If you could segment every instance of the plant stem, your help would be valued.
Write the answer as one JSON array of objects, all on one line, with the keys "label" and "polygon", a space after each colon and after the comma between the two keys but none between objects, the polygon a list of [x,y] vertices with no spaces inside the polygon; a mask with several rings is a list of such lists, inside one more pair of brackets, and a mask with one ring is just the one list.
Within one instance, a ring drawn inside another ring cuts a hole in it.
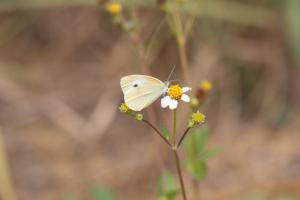
[{"label": "plant stem", "polygon": [[192,84],[192,83],[189,72],[188,66],[188,62],[186,48],[186,39],[183,35],[179,35],[177,38],[177,42],[178,48],[180,59],[181,65],[181,69],[184,77],[185,83],[191,86]]},{"label": "plant stem", "polygon": [[176,142],[176,108],[173,112],[173,144],[172,148],[174,156],[174,158],[176,163],[176,167],[180,183],[183,200],[185,200],[187,199],[186,196],[185,188],[183,178],[181,169],[180,162],[178,154],[178,148]]},{"label": "plant stem", "polygon": [[[176,13],[174,14],[173,14],[176,27],[177,34],[176,35],[176,40],[177,42],[179,55],[180,59],[181,69],[184,79],[185,83],[189,85],[190,86],[192,86],[192,82],[188,66],[188,60],[187,55],[186,44],[187,38],[192,27],[194,22],[195,17],[191,17],[188,22],[185,31],[181,20]],[[188,127],[184,133],[179,142],[177,146],[178,147],[179,147],[190,129]],[[193,137],[192,142],[192,144],[193,152],[196,147],[196,143],[195,136],[191,136]],[[198,184],[198,182],[196,187],[194,183],[194,192],[195,194],[199,194]],[[195,195],[197,199],[198,200],[199,200],[199,195]]]},{"label": "plant stem", "polygon": [[177,117],[176,114],[177,116],[176,112],[177,114],[176,110],[176,108],[173,112],[173,146],[176,146],[176,122],[177,118],[176,120]]},{"label": "plant stem", "polygon": [[185,188],[182,174],[181,170],[180,161],[178,155],[177,148],[173,148],[174,158],[176,162],[177,173],[178,173],[180,183],[181,189],[183,200],[186,200],[187,199],[186,196]]},{"label": "plant stem", "polygon": [[[186,47],[186,43],[188,34],[187,31],[191,31],[189,30],[185,30],[185,27],[183,25],[182,19],[177,11],[176,11],[172,13],[172,16],[174,23],[175,34],[178,47],[179,55],[180,57],[181,69],[184,79],[185,83],[191,86],[192,82],[190,76],[188,67],[188,63]],[[192,25],[191,23],[188,27],[188,29],[190,29],[190,25],[191,27]],[[190,21],[193,22],[193,19]]]},{"label": "plant stem", "polygon": [[177,146],[179,148],[185,137],[191,128],[189,127],[188,127],[183,134],[178,143]]}]

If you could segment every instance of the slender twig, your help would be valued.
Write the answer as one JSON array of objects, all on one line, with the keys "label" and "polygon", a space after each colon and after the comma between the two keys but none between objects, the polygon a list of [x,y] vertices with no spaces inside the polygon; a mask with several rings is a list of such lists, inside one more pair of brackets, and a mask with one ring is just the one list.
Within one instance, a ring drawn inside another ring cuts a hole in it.
[{"label": "slender twig", "polygon": [[176,108],[173,112],[173,146],[176,146],[176,119],[177,121],[176,117],[177,119],[176,115],[177,111],[176,113]]},{"label": "slender twig", "polygon": [[157,36],[159,32],[163,26],[166,21],[165,16],[163,16],[160,20],[158,24],[153,31],[150,36],[150,38],[148,46],[145,51],[145,59],[148,59],[150,52],[150,51],[152,48],[154,44],[154,41],[156,40],[154,40]]},{"label": "slender twig", "polygon": [[[192,83],[188,67],[188,63],[186,47],[187,36],[185,33],[185,31],[183,25],[182,20],[179,13],[177,12],[173,12],[172,15],[173,21],[174,19],[175,31],[176,29],[175,34],[178,47],[179,55],[180,56],[181,70],[183,74],[184,80],[186,84],[191,85]],[[188,25],[191,26],[193,25]]]},{"label": "slender twig", "polygon": [[186,39],[183,37],[178,37],[177,40],[178,49],[180,58],[181,66],[181,68],[186,84],[191,85],[192,83],[190,76],[189,70],[188,67],[188,62],[186,48]]},{"label": "slender twig", "polygon": [[144,122],[152,128],[162,139],[166,142],[169,147],[172,147],[171,143],[167,140],[159,130],[152,124],[148,121],[144,119],[142,121]]},{"label": "slender twig", "polygon": [[174,156],[176,163],[176,167],[179,178],[181,188],[183,200],[184,200],[188,199],[186,198],[186,194],[184,184],[183,178],[181,170],[180,161],[178,155],[177,148],[173,148],[172,151],[173,149]]},{"label": "slender twig", "polygon": [[193,27],[195,20],[196,16],[194,15],[193,15],[189,17],[186,23],[184,35],[186,38],[188,37]]},{"label": "slender twig", "polygon": [[183,134],[180,139],[177,145],[178,149],[179,148],[181,144],[188,132],[191,128],[192,127],[188,127]]},{"label": "slender twig", "polygon": [[177,112],[176,108],[173,112],[173,144],[172,149],[174,154],[174,158],[176,163],[176,167],[180,183],[183,200],[185,200],[187,199],[186,196],[185,188],[183,178],[181,169],[180,162],[178,155],[178,151],[177,153],[178,148],[176,144],[176,110]]}]

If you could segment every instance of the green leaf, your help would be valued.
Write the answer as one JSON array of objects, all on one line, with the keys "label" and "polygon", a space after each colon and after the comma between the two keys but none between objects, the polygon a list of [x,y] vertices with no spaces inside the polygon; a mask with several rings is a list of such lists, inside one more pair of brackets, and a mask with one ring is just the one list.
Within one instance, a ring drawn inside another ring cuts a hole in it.
[{"label": "green leaf", "polygon": [[180,190],[181,189],[176,189],[178,190],[169,191],[166,195],[167,200],[174,200],[176,197]]},{"label": "green leaf", "polygon": [[210,159],[211,158],[212,158],[221,153],[225,150],[224,149],[223,147],[217,147],[211,150],[206,151],[202,157],[200,157],[201,160],[205,160],[206,161]]},{"label": "green leaf", "polygon": [[199,128],[198,128],[194,134],[195,136],[196,134],[196,138],[197,152],[198,154],[202,152],[203,152],[204,149],[208,139],[208,133],[209,131],[207,125],[204,125]]},{"label": "green leaf", "polygon": [[197,160],[193,162],[189,162],[187,165],[187,169],[190,173],[193,178],[198,181],[202,180],[205,176],[207,171],[207,167],[206,162],[205,162],[202,160]]},{"label": "green leaf", "polygon": [[208,127],[205,125],[203,125],[203,126],[195,130],[191,133],[189,137],[186,138],[185,147],[186,152],[188,157],[193,157],[193,159],[196,159],[200,155],[202,154],[204,149],[207,142],[208,136]]},{"label": "green leaf", "polygon": [[98,186],[91,188],[91,196],[96,200],[118,200],[118,199],[115,194],[111,192],[111,191],[107,189],[102,187],[96,187]]},{"label": "green leaf", "polygon": [[161,200],[171,200],[175,199],[180,190],[175,180],[175,179],[171,173],[167,171],[165,171],[160,178],[158,184],[158,192]]},{"label": "green leaf", "polygon": [[185,148],[186,156],[188,160],[197,160],[200,156],[201,154],[202,156],[205,149],[205,146],[207,142],[208,136],[208,129],[206,125],[205,125],[200,128],[196,129],[195,131],[191,133],[189,137],[186,138],[185,144]]},{"label": "green leaf", "polygon": [[205,124],[203,126],[195,130],[186,140],[185,144],[186,162],[186,166],[188,171],[194,179],[199,181],[199,180],[203,179],[206,174],[207,170],[207,168],[206,159],[200,159],[200,158],[205,156],[209,157],[212,152],[210,152],[205,149],[208,138],[208,128]]},{"label": "green leaf", "polygon": [[163,125],[161,125],[161,130],[164,138],[168,140],[170,139],[168,138],[170,138],[168,129]]}]

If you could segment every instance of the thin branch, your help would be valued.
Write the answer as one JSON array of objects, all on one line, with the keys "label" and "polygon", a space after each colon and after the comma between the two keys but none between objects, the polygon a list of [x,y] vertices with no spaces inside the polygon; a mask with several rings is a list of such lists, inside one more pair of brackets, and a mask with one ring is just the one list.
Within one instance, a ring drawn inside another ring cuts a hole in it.
[{"label": "thin branch", "polygon": [[157,36],[159,32],[163,26],[166,21],[166,19],[164,15],[161,20],[160,18],[160,20],[158,24],[152,32],[149,38],[150,38],[150,41],[148,46],[145,51],[145,58],[148,59],[150,52],[151,49],[154,44],[154,40]]},{"label": "thin branch", "polygon": [[185,137],[191,128],[192,127],[188,127],[183,134],[178,143],[177,146],[179,148]]},{"label": "thin branch", "polygon": [[185,189],[184,182],[183,178],[182,173],[180,162],[177,150],[177,148],[173,148],[173,152],[176,164],[177,171],[179,178],[181,189],[183,200],[187,200],[186,193]]},{"label": "thin branch", "polygon": [[166,142],[169,147],[172,147],[171,143],[167,140],[159,130],[152,124],[148,121],[144,119],[142,121],[144,122],[152,128],[162,139]]},{"label": "thin branch", "polygon": [[191,31],[191,30],[193,27],[196,17],[197,16],[193,15],[191,16],[190,16],[186,23],[185,29],[184,32],[184,36],[187,38],[189,35]]}]

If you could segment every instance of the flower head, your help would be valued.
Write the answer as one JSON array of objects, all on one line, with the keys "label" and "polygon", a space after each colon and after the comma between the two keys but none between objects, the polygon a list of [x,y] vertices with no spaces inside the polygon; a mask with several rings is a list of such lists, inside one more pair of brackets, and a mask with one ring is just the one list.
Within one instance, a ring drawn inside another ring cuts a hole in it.
[{"label": "flower head", "polygon": [[106,4],[106,9],[110,14],[115,15],[119,14],[122,10],[122,5],[120,3],[114,2],[110,2]]},{"label": "flower head", "polygon": [[161,99],[161,104],[162,108],[164,108],[168,107],[172,110],[176,109],[178,105],[178,101],[181,100],[185,102],[189,102],[190,101],[190,97],[187,95],[183,93],[185,93],[191,90],[191,88],[189,87],[184,87],[182,88],[178,85],[173,85],[168,88],[167,96],[166,96]]},{"label": "flower head", "polygon": [[196,123],[198,124],[204,122],[205,118],[205,115],[204,115],[198,111],[192,114],[192,120]]},{"label": "flower head", "polygon": [[189,128],[190,127],[194,127],[194,126],[204,122],[206,117],[205,115],[204,115],[198,111],[196,113],[195,111],[192,115],[191,119],[188,123]]}]

